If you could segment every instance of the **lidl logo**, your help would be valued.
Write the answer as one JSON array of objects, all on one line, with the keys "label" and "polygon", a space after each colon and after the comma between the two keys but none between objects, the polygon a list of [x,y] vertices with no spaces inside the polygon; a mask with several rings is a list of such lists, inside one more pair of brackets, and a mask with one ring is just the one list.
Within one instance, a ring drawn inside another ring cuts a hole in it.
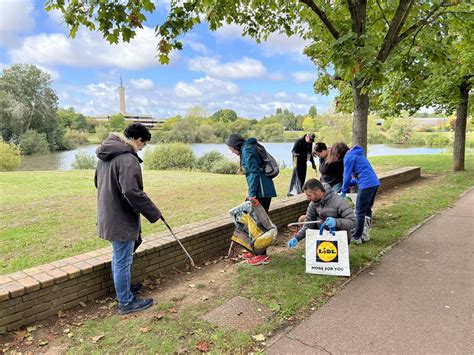
[{"label": "lidl logo", "polygon": [[338,246],[337,241],[327,241],[319,240],[317,241],[316,250],[316,261],[319,262],[338,262]]}]

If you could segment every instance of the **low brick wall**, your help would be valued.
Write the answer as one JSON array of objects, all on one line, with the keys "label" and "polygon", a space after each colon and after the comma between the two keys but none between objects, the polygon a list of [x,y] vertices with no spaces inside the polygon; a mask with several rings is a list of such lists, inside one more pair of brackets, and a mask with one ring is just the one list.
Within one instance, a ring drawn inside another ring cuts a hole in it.
[{"label": "low brick wall", "polygon": [[[111,276],[111,247],[101,249],[10,274],[0,276],[0,334],[51,316],[58,312],[109,294],[114,291]],[[174,229],[175,234],[197,262],[226,251],[230,244],[230,240],[234,227],[230,217],[226,214],[218,217],[179,227]],[[179,245],[169,232],[164,232],[146,238],[135,255],[132,274],[135,282],[144,279],[148,276],[177,267],[182,267],[186,257]],[[279,227],[295,221],[300,215],[305,213],[308,203],[304,195],[300,195],[272,202],[270,216],[273,222]],[[405,168],[381,175],[381,189],[392,187],[420,176],[420,168]]]},{"label": "low brick wall", "polygon": [[421,176],[421,167],[405,167],[399,169],[393,170],[386,173],[378,174],[379,179],[381,184],[379,190],[380,191],[391,189],[397,186],[403,185],[405,183],[418,178]]}]

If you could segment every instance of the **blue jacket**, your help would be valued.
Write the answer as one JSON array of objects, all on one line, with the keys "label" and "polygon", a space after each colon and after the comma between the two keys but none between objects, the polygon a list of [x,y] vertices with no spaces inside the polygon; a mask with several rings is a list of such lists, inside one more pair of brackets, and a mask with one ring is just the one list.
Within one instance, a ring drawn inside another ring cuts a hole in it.
[{"label": "blue jacket", "polygon": [[355,146],[347,152],[344,158],[344,164],[343,183],[341,191],[347,193],[351,185],[358,185],[359,189],[365,189],[377,186],[381,185],[380,184],[375,172],[367,159],[364,155],[364,151],[362,147],[358,146]]},{"label": "blue jacket", "polygon": [[256,150],[254,144],[258,141],[254,138],[245,139],[241,152],[241,161],[243,169],[244,169],[248,185],[248,197],[268,197],[276,197],[276,192],[273,181],[262,172],[262,161]]}]

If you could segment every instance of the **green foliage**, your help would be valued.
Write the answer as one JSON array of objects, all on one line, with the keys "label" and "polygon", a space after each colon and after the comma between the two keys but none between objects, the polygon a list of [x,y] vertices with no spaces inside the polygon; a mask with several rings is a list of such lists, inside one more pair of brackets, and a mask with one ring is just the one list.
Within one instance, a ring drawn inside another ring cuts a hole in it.
[{"label": "green foliage", "polygon": [[283,141],[284,135],[284,126],[279,123],[271,123],[273,124],[268,124],[261,127],[258,134],[258,139],[262,141]]},{"label": "green foliage", "polygon": [[227,123],[237,121],[238,117],[236,112],[230,109],[221,109],[214,113],[211,117],[213,120],[222,122]]},{"label": "green foliage", "polygon": [[66,132],[65,137],[68,142],[70,142],[70,146],[74,146],[88,143],[88,136],[87,132],[68,129]]},{"label": "green foliage", "polygon": [[156,146],[156,147],[145,152],[145,158],[144,156],[145,166],[147,169],[156,170],[161,169],[165,170],[180,169],[191,169],[195,164],[196,159],[192,149],[188,145],[181,143],[172,143],[170,144],[164,144]]},{"label": "green foliage", "polygon": [[451,143],[449,137],[441,133],[431,133],[425,135],[425,145],[428,146],[443,146],[443,147],[447,146]]},{"label": "green foliage", "polygon": [[125,117],[121,114],[117,114],[111,116],[108,123],[109,127],[110,130],[114,132],[119,132],[123,131],[126,125]]},{"label": "green foliage", "polygon": [[73,169],[76,170],[91,170],[96,168],[97,163],[96,158],[92,155],[88,154],[84,152],[79,152],[75,155],[75,159],[72,165]]},{"label": "green foliage", "polygon": [[412,117],[401,117],[395,119],[391,125],[391,126],[387,133],[389,138],[391,142],[398,144],[406,144],[410,139],[414,131],[414,121]]},{"label": "green foliage", "polygon": [[317,136],[317,140],[325,142],[328,146],[338,142],[343,142],[347,144],[351,141],[352,131],[352,118],[348,115],[336,115],[332,116],[328,116],[326,123],[319,131]]},{"label": "green foliage", "polygon": [[110,132],[108,128],[103,125],[98,125],[100,126],[96,127],[96,132],[97,138],[98,138],[100,142],[104,141],[108,136]]},{"label": "green foliage", "polygon": [[317,117],[317,110],[316,106],[312,105],[312,107],[311,105],[308,113],[308,116],[313,118]]},{"label": "green foliage", "polygon": [[199,170],[207,172],[211,171],[212,166],[218,161],[223,160],[225,160],[225,156],[221,153],[217,151],[211,151],[204,154],[196,160],[195,167]]},{"label": "green foliage", "polygon": [[37,132],[33,130],[28,130],[21,135],[19,140],[19,144],[22,154],[26,155],[37,154],[45,154],[50,152],[46,134]]},{"label": "green foliage", "polygon": [[61,108],[57,110],[56,114],[60,123],[65,127],[71,129],[81,131],[89,131],[91,124],[90,120],[88,120],[84,115],[75,112],[74,108],[70,107],[65,109]]},{"label": "green foliage", "polygon": [[14,171],[20,166],[22,158],[20,149],[16,144],[4,142],[0,137],[0,171]]},{"label": "green foliage", "polygon": [[229,130],[233,133],[239,134],[243,136],[246,136],[248,132],[252,127],[252,123],[248,120],[240,118],[235,121],[231,122],[229,126]]},{"label": "green foliage", "polygon": [[32,65],[20,64],[16,64],[7,69],[4,69],[0,79],[0,121],[1,135],[6,141],[15,140],[24,133],[29,130],[33,130],[39,133],[45,134],[50,151],[61,148],[60,142],[65,132],[58,120],[56,113],[58,99],[55,92],[52,87],[51,79],[49,74]]},{"label": "green foliage", "polygon": [[303,130],[307,132],[313,131],[317,130],[315,128],[316,125],[315,118],[314,118],[310,116],[306,116],[303,121],[302,126]]},{"label": "green foliage", "polygon": [[240,165],[236,162],[231,161],[227,160],[219,160],[214,162],[210,170],[211,173],[222,174],[226,174],[230,175],[234,174],[238,174],[238,173],[240,169]]}]

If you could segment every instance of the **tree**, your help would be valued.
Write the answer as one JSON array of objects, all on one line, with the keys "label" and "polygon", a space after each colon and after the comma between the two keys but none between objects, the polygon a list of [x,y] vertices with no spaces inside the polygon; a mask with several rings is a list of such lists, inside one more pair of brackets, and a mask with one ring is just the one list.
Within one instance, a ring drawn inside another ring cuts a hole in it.
[{"label": "tree", "polygon": [[236,112],[230,109],[222,109],[217,111],[210,117],[215,121],[218,121],[226,123],[237,121],[238,117]]},{"label": "tree", "polygon": [[414,122],[413,118],[409,117],[404,117],[399,119],[394,120],[390,128],[387,133],[389,138],[393,143],[402,144],[406,144],[411,138],[414,131]]},{"label": "tree", "polygon": [[315,105],[312,105],[309,110],[308,115],[309,116],[313,118],[317,117],[317,109]]},{"label": "tree", "polygon": [[308,132],[316,130],[315,129],[315,120],[310,116],[306,116],[303,121],[302,126],[304,130],[304,131]]},{"label": "tree", "polygon": [[118,132],[122,131],[125,127],[126,125],[125,118],[123,114],[117,114],[111,116],[108,123],[109,125],[109,129],[114,132]]},{"label": "tree", "polygon": [[464,170],[467,118],[469,111],[469,104],[470,92],[474,84],[474,25],[472,9],[468,3],[461,3],[456,9],[439,16],[443,21],[435,26],[428,26],[419,36],[418,41],[406,44],[400,71],[391,71],[387,77],[388,81],[385,86],[385,93],[379,97],[386,108],[391,108],[399,111],[403,109],[413,112],[424,106],[434,107],[437,112],[450,115],[456,112],[456,121],[454,127],[455,135],[453,147],[453,171]]},{"label": "tree", "polygon": [[56,113],[60,123],[65,127],[70,128],[76,130],[86,131],[89,129],[90,125],[85,116],[79,113],[75,112],[74,107],[70,107],[66,108],[59,108]]},{"label": "tree", "polygon": [[284,128],[281,124],[277,123],[273,123],[262,126],[259,133],[259,139],[265,141],[282,141],[284,136]]},{"label": "tree", "polygon": [[[381,85],[387,60],[401,60],[396,48],[402,43],[412,39],[427,25],[435,21],[450,8],[455,8],[461,2],[454,0],[442,0],[422,1],[410,0],[388,1],[349,0],[344,1],[288,0],[184,0],[171,3],[171,8],[167,18],[157,29],[159,40],[158,48],[161,62],[168,63],[171,49],[181,50],[183,46],[178,38],[204,20],[212,31],[232,22],[243,27],[243,34],[254,38],[259,42],[268,38],[271,33],[284,33],[289,36],[296,35],[312,42],[304,51],[318,67],[318,78],[314,85],[316,92],[327,94],[332,87],[340,90],[337,101],[339,110],[349,110],[354,112],[353,125],[353,143],[367,148],[367,123],[369,108],[369,95]],[[151,0],[120,2],[115,3],[95,1],[86,2],[72,1],[66,3],[62,0],[47,0],[46,10],[58,9],[63,13],[65,22],[71,28],[71,37],[75,34],[79,26],[83,25],[92,30],[98,28],[109,42],[116,43],[120,37],[126,42],[135,35],[135,29],[141,27],[146,20],[145,12],[151,13],[156,9]]]},{"label": "tree", "polygon": [[51,79],[49,74],[32,65],[16,64],[4,70],[0,78],[0,97],[1,105],[0,119],[2,130],[2,137],[6,140],[16,139],[28,130],[32,130],[45,134],[51,151],[60,148],[58,144],[61,140],[64,133],[59,124],[56,114],[58,99],[55,92],[52,87]]}]

